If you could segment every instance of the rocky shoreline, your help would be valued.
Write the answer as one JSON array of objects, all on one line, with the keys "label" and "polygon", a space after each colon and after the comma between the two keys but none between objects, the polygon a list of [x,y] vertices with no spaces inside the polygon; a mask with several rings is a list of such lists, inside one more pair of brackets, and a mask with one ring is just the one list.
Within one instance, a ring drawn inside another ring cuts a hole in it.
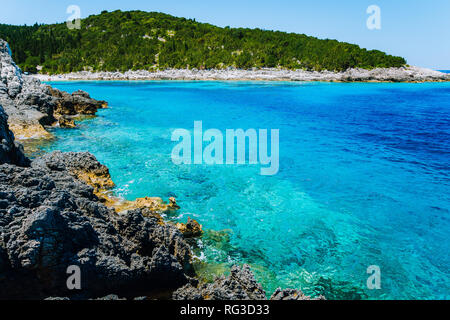
[{"label": "rocky shoreline", "polygon": [[232,81],[313,81],[336,82],[431,82],[450,81],[450,75],[429,69],[411,66],[400,68],[379,68],[371,70],[361,69],[352,69],[342,72],[321,71],[323,72],[299,70],[269,69],[239,70],[241,69],[209,70],[203,70],[171,69],[152,72],[144,70],[121,72],[79,72],[57,75],[46,75],[38,74],[33,77],[42,81],[63,81],[96,80],[205,80]]},{"label": "rocky shoreline", "polygon": [[9,48],[6,42],[0,39],[0,104],[8,115],[8,122],[10,128],[18,139],[41,138],[49,139],[53,137],[45,128],[51,126],[72,127],[76,126],[72,118],[81,115],[95,115],[98,109],[107,107],[107,102],[94,100],[86,92],[78,91],[71,94],[67,93],[43,84],[38,80],[32,77],[25,76],[12,59],[9,52]]},{"label": "rocky shoreline", "polygon": [[[89,153],[53,152],[31,160],[25,156],[22,145],[15,140],[15,134],[24,138],[48,138],[47,127],[57,125],[71,127],[75,125],[71,117],[81,114],[94,115],[98,109],[106,107],[107,102],[91,99],[87,93],[80,91],[69,94],[42,84],[38,79],[25,76],[12,60],[7,42],[0,41],[0,300],[58,299],[71,300],[100,299],[124,299],[235,300],[265,300],[267,295],[255,279],[248,265],[232,267],[229,277],[222,276],[210,283],[201,282],[196,276],[193,266],[194,259],[188,239],[202,236],[202,229],[198,222],[190,219],[187,224],[172,224],[161,219],[161,213],[180,210],[175,199],[171,198],[167,204],[159,198],[145,198],[129,201],[114,198],[109,190],[114,187],[108,168],[101,164]],[[279,290],[272,295],[272,300],[309,300],[300,290]],[[81,287],[71,290],[67,285],[69,266],[77,266],[80,271]]]}]

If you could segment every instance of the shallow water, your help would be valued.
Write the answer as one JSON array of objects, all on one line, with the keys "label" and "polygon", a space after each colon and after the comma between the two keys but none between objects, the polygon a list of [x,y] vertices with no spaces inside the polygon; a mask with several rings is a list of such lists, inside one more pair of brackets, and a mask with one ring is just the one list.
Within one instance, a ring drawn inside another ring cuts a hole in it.
[{"label": "shallow water", "polygon": [[[390,299],[423,298],[448,299],[450,290],[450,219],[450,83],[404,84],[342,83],[194,82],[158,81],[154,82],[89,82],[51,83],[55,87],[68,91],[87,90],[93,97],[109,101],[110,109],[100,110],[97,118],[82,122],[79,129],[55,129],[58,140],[45,150],[89,151],[109,167],[119,195],[131,200],[146,196],[176,197],[182,208],[178,216],[169,218],[186,221],[188,216],[198,219],[206,229],[225,230],[228,237],[206,236],[197,254],[207,262],[214,262],[204,272],[223,271],[235,262],[251,264],[268,294],[278,287],[299,287],[309,294],[324,294],[329,298],[373,298]],[[260,176],[258,166],[241,166],[173,165],[170,155],[175,143],[171,141],[171,132],[177,128],[193,129],[194,120],[202,120],[204,129],[215,128],[220,129],[255,128],[280,129],[280,172],[274,176]],[[367,267],[376,264],[381,268],[381,290],[367,290]]]}]

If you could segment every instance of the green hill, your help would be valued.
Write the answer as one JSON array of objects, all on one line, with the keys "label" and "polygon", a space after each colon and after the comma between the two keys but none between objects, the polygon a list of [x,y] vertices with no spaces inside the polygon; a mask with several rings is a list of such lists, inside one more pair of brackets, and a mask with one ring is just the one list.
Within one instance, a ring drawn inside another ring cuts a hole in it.
[{"label": "green hill", "polygon": [[234,67],[245,69],[267,67],[280,67],[289,69],[332,70],[340,71],[355,67],[371,69],[377,67],[399,67],[406,64],[405,59],[389,55],[377,50],[367,50],[355,45],[328,39],[323,40],[301,34],[239,28],[222,28],[188,19],[175,17],[161,13],[137,11],[124,12],[120,11],[108,12],[104,11],[99,15],[94,15],[82,20],[80,30],[69,30],[65,23],[49,25],[15,26],[0,24],[0,37],[9,42],[16,62],[25,71],[35,72],[38,65],[43,66],[42,73],[63,73],[86,70],[99,71],[120,71],[144,69],[149,70],[172,68],[193,68],[204,69]]}]

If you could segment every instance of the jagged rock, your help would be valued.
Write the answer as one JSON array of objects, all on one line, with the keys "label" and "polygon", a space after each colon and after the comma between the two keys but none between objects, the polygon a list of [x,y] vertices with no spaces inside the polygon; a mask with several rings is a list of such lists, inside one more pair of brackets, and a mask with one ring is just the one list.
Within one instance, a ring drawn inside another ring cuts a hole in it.
[{"label": "jagged rock", "polygon": [[29,164],[29,160],[25,156],[23,152],[23,147],[18,143],[14,141],[14,135],[9,129],[7,121],[8,117],[3,110],[2,106],[0,104],[0,164],[6,163],[19,165],[20,166],[25,166]]},{"label": "jagged rock", "polygon": [[301,290],[289,289],[282,290],[281,288],[278,288],[273,294],[270,299],[271,300],[325,300],[324,296],[320,296],[317,298],[311,299],[311,297],[309,296],[304,295],[302,291]]},{"label": "jagged rock", "polygon": [[59,151],[55,151],[44,155],[34,161],[32,165],[36,167],[47,167],[52,170],[61,171],[67,171],[69,174],[93,187],[95,191],[109,189],[113,188],[115,186],[111,178],[108,168],[97,161],[97,159],[91,154],[87,152],[82,152],[78,153],[74,152],[63,153]]},{"label": "jagged rock", "polygon": [[[264,291],[256,281],[248,265],[244,265],[242,269],[237,266],[232,266],[230,277],[221,277],[217,279],[212,283],[200,283],[199,281],[190,279],[189,283],[174,292],[172,298],[175,300],[265,300],[267,299]],[[323,296],[312,299],[311,297],[304,295],[301,290],[289,289],[282,290],[278,287],[269,300],[326,300]]]},{"label": "jagged rock", "polygon": [[[126,297],[144,296],[155,290],[174,290],[187,282],[187,275],[192,272],[190,261],[190,250],[182,235],[175,227],[168,224],[161,225],[157,219],[152,217],[144,217],[141,210],[133,210],[124,215],[118,215],[100,203],[94,193],[94,188],[76,179],[69,171],[73,168],[79,169],[85,164],[90,171],[102,166],[93,162],[93,158],[86,154],[66,153],[54,153],[33,162],[31,167],[21,168],[17,166],[6,164],[0,166],[0,268],[2,276],[0,278],[0,299],[21,299],[53,297],[70,297],[97,298],[113,293]],[[78,265],[81,269],[82,291],[74,291],[67,290],[66,283],[67,277],[66,270],[69,265]]]},{"label": "jagged rock", "polygon": [[48,89],[52,97],[56,98],[56,106],[54,110],[55,114],[64,115],[75,115],[79,114],[88,115],[95,115],[98,109],[106,108],[107,104],[105,101],[99,101],[91,98],[88,93],[80,90],[75,92],[71,94],[48,86]]},{"label": "jagged rock", "polygon": [[186,238],[190,238],[199,237],[203,234],[202,225],[200,225],[197,221],[192,219],[189,216],[187,224],[181,223],[177,223],[177,225],[176,226],[185,237]]},{"label": "jagged rock", "polygon": [[[167,204],[159,197],[149,197],[139,198],[133,201],[129,201],[115,197],[107,193],[103,192],[98,194],[102,199],[108,207],[112,208],[118,212],[125,212],[131,210],[138,209],[142,209],[145,214],[151,215],[162,219],[160,215],[170,213],[180,209],[180,206],[175,205],[171,202]],[[176,199],[175,202],[176,205]]]},{"label": "jagged rock", "polygon": [[67,117],[63,116],[62,116],[58,118],[59,126],[62,128],[76,128],[76,124],[75,124],[74,120],[71,119]]},{"label": "jagged rock", "polygon": [[20,69],[13,61],[11,55],[11,51],[9,45],[4,41],[0,39],[0,80],[2,84],[0,91],[0,95],[3,96],[7,95],[8,96],[14,98],[19,94],[22,88],[23,82]]},{"label": "jagged rock", "polygon": [[[94,115],[99,108],[105,108],[108,104],[104,101],[99,101],[91,98],[88,93],[81,91],[77,91],[71,94],[58,90],[43,84],[35,77],[24,75],[20,69],[13,61],[9,47],[7,43],[0,39],[0,105],[3,105],[4,110],[9,116],[9,124],[16,137],[23,139],[34,138],[42,138],[49,139],[53,136],[45,130],[45,126],[53,125],[61,115]],[[74,125],[69,121],[61,120],[63,124]]]},{"label": "jagged rock", "polygon": [[173,300],[266,300],[265,292],[262,288],[256,281],[248,265],[243,265],[243,267],[233,266],[231,270],[231,274],[227,277],[223,276],[217,279],[212,283],[200,283],[196,286],[191,283],[187,284],[173,293]]},{"label": "jagged rock", "polygon": [[179,210],[180,208],[180,206],[178,206],[177,202],[175,197],[170,197],[169,199],[169,203],[168,207],[172,210]]}]

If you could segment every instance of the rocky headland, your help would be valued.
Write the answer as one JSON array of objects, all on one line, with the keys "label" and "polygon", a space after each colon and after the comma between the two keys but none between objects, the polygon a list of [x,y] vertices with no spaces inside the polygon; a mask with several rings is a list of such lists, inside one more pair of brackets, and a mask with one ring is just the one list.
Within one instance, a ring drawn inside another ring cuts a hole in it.
[{"label": "rocky headland", "polygon": [[9,46],[6,42],[0,39],[0,104],[8,115],[8,123],[10,128],[18,139],[39,138],[50,138],[53,136],[44,128],[57,125],[67,127],[76,127],[72,118],[78,115],[94,115],[98,109],[107,107],[107,102],[94,100],[86,92],[78,91],[71,94],[64,92],[41,83],[38,79],[24,75],[20,69],[11,58]]},{"label": "rocky headland", "polygon": [[171,69],[152,72],[146,70],[121,72],[90,72],[86,71],[57,75],[45,75],[41,74],[32,76],[43,81],[97,80],[208,80],[231,81],[313,81],[340,82],[431,82],[450,81],[450,75],[429,69],[412,66],[399,68],[377,68],[372,70],[360,69],[350,69],[344,72],[293,70],[270,68],[248,70],[234,69],[232,68],[219,70],[213,69],[209,70],[183,69]]},{"label": "rocky headland", "polygon": [[[248,265],[232,267],[229,277],[222,276],[208,283],[198,280],[193,267],[194,259],[189,239],[202,236],[202,227],[197,221],[189,219],[188,223],[176,225],[163,220],[160,214],[181,209],[172,197],[167,204],[159,198],[144,198],[131,201],[115,198],[111,191],[114,186],[108,168],[98,162],[90,153],[58,152],[49,153],[32,160],[26,157],[21,144],[16,141],[14,136],[47,138],[49,134],[45,128],[54,125],[72,126],[71,117],[80,114],[94,115],[99,108],[106,107],[106,102],[91,99],[87,93],[79,91],[69,94],[42,84],[37,79],[25,76],[11,59],[9,46],[0,39],[0,296],[0,300],[11,299],[84,299],[180,299],[199,300],[222,299],[239,300],[243,299],[266,300],[266,293],[256,281]],[[297,300],[310,299],[298,290],[279,290],[272,295],[273,300]],[[68,269],[71,265],[80,269],[81,287],[71,291],[67,285]]]}]

